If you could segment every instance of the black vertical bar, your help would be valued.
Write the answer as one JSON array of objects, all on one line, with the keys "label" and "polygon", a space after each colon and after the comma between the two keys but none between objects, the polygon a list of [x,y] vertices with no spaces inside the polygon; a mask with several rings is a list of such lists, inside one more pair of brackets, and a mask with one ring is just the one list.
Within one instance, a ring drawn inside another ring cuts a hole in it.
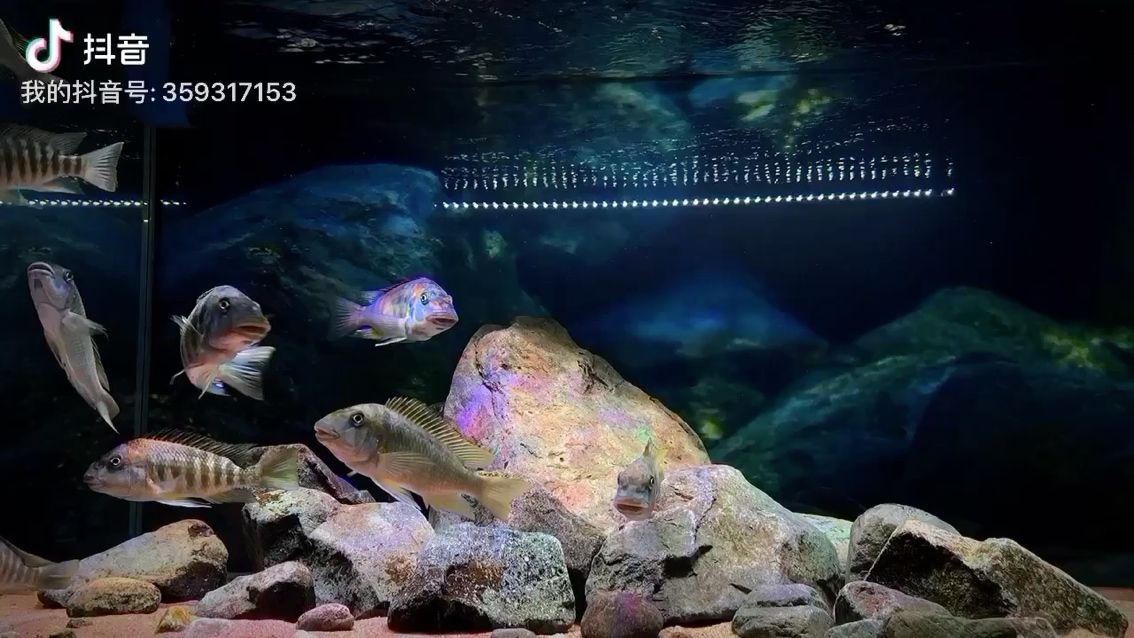
[{"label": "black vertical bar", "polygon": [[[139,292],[137,358],[135,367],[136,373],[134,432],[135,437],[143,435],[148,429],[148,408],[150,377],[150,351],[152,327],[152,299],[155,239],[158,210],[160,204],[157,198],[156,179],[156,128],[146,124],[144,131],[143,156],[143,178],[142,235]],[[142,533],[142,503],[130,502],[129,536],[133,537]]]}]

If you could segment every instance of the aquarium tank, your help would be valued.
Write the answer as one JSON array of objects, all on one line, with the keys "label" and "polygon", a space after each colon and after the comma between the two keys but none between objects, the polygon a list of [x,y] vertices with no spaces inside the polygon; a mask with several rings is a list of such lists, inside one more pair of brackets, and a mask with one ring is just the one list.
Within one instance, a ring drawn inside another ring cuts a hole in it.
[{"label": "aquarium tank", "polygon": [[960,2],[669,0],[11,0],[0,5],[0,319],[0,391],[7,427],[0,457],[0,636],[233,636],[540,635],[786,638],[1128,637],[1134,599],[1134,112],[1124,45],[1134,6],[1113,0]]}]

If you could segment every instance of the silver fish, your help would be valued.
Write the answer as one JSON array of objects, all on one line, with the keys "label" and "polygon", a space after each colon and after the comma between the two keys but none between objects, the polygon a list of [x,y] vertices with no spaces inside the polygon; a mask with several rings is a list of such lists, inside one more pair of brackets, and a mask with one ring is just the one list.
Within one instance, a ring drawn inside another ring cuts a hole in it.
[{"label": "silver fish", "polygon": [[437,413],[419,401],[403,398],[392,398],[385,405],[363,404],[336,411],[320,419],[315,425],[316,439],[353,471],[371,478],[377,485],[396,499],[417,507],[409,492],[418,493],[431,508],[453,512],[471,519],[475,518],[472,508],[462,495],[470,495],[502,521],[508,519],[513,500],[532,486],[526,479],[486,475],[473,470],[490,464],[494,454],[465,439]]},{"label": "silver fish", "polygon": [[20,593],[56,589],[64,589],[69,586],[77,570],[79,562],[75,560],[59,563],[54,563],[20,550],[5,539],[0,538],[0,594]]},{"label": "silver fish", "polygon": [[173,320],[180,328],[180,350],[184,373],[193,385],[202,390],[202,396],[207,393],[227,396],[226,386],[257,400],[263,400],[262,374],[275,349],[256,345],[270,332],[271,326],[258,304],[233,286],[222,285],[203,293],[188,317],[174,316]]},{"label": "silver fish", "polygon": [[10,124],[0,127],[0,201],[23,203],[22,190],[79,194],[83,191],[71,178],[80,179],[109,192],[117,190],[117,166],[123,146],[121,142],[80,155],[75,153],[84,138],[85,133],[72,133],[56,134],[21,125]]},{"label": "silver fish", "polygon": [[28,266],[27,275],[30,292],[48,344],[57,361],[65,372],[69,381],[83,399],[93,408],[116,433],[112,419],[119,414],[119,407],[109,393],[109,385],[93,335],[107,333],[103,327],[87,318],[85,308],[71,271],[61,266],[44,262],[36,262]]},{"label": "silver fish", "polygon": [[195,433],[167,430],[137,438],[116,447],[90,466],[84,476],[84,481],[91,490],[129,501],[151,501],[181,507],[209,507],[212,503],[246,502],[255,501],[255,490],[288,490],[298,488],[298,454],[294,449],[280,448],[269,449],[256,463],[250,463],[251,445],[221,443]]},{"label": "silver fish", "polygon": [[617,481],[617,490],[613,502],[615,508],[629,520],[648,520],[655,510],[663,478],[662,463],[664,459],[664,451],[651,439],[647,444],[642,455],[619,473]]}]

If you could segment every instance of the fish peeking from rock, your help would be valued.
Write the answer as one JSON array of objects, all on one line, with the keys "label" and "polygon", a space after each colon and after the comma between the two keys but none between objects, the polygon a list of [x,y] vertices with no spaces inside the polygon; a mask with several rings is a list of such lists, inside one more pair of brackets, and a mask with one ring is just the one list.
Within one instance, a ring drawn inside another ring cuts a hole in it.
[{"label": "fish peeking from rock", "polygon": [[453,327],[459,320],[452,296],[434,281],[425,277],[418,277],[375,291],[364,292],[365,306],[343,298],[337,301],[337,314],[332,336],[352,336],[376,341],[375,347],[404,342],[416,342],[425,341]]},{"label": "fish peeking from rock", "polygon": [[651,518],[656,508],[663,478],[662,463],[664,459],[664,452],[652,438],[647,444],[642,455],[620,472],[617,481],[617,489],[613,502],[615,509],[629,520],[640,521]]},{"label": "fish peeking from rock", "polygon": [[420,495],[428,507],[455,513],[470,519],[474,518],[473,508],[461,495],[471,496],[501,520],[508,520],[513,500],[532,486],[526,479],[484,475],[475,471],[490,464],[494,458],[491,452],[467,440],[438,413],[418,400],[392,397],[386,404],[362,404],[332,412],[314,425],[317,440],[353,471],[368,477],[395,499],[417,507],[410,492]]},{"label": "fish peeking from rock", "polygon": [[106,331],[101,325],[89,320],[72,271],[59,265],[36,261],[27,267],[27,277],[30,293],[48,345],[56,360],[65,372],[68,380],[85,402],[93,408],[111,428],[117,432],[112,420],[119,412],[119,407],[109,392],[109,384],[93,335],[105,335]]},{"label": "fish peeking from rock", "polygon": [[148,501],[183,507],[208,507],[215,503],[244,502],[256,501],[256,491],[298,489],[299,454],[293,449],[273,448],[265,452],[256,463],[250,463],[253,445],[221,443],[199,434],[173,430],[166,430],[135,439],[116,447],[90,466],[84,475],[84,482],[93,491],[129,501]]},{"label": "fish peeking from rock", "polygon": [[188,317],[174,316],[173,320],[180,330],[180,350],[183,370],[174,377],[185,374],[192,384],[205,394],[228,395],[227,387],[254,399],[263,400],[262,375],[275,350],[273,347],[256,345],[269,333],[271,326],[258,304],[235,287],[223,285],[211,289],[200,296]]},{"label": "fish peeking from rock", "polygon": [[20,550],[5,539],[0,538],[0,594],[23,593],[56,589],[66,589],[70,584],[78,568],[78,560],[55,563]]}]

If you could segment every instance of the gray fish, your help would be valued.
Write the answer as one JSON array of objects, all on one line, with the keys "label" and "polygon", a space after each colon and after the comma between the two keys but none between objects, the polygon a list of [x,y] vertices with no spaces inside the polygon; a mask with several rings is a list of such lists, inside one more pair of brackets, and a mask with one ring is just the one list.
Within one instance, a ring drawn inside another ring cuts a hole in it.
[{"label": "gray fish", "polygon": [[79,561],[75,560],[58,563],[54,563],[20,550],[5,539],[0,538],[0,594],[20,593],[56,589],[64,589],[69,586],[78,568]]},{"label": "gray fish", "polygon": [[21,190],[78,194],[83,190],[69,178],[78,178],[111,193],[117,189],[117,166],[123,146],[121,142],[81,155],[74,154],[84,138],[84,133],[54,134],[18,124],[11,124],[0,127],[0,201],[23,203]]},{"label": "gray fish", "polygon": [[112,420],[119,412],[119,407],[109,393],[109,385],[93,335],[107,333],[103,327],[87,318],[85,308],[71,271],[61,266],[44,262],[36,262],[28,266],[27,275],[30,292],[48,344],[57,361],[65,372],[69,381],[83,399],[94,408],[108,425],[117,432]]},{"label": "gray fish", "polygon": [[242,394],[258,400],[263,400],[262,374],[275,349],[256,345],[269,333],[271,326],[258,304],[233,286],[222,285],[203,293],[188,317],[174,316],[173,320],[180,328],[180,350],[184,373],[193,385],[202,390],[202,396],[206,393],[228,395],[226,387],[231,387]]},{"label": "gray fish", "polygon": [[617,481],[617,490],[613,502],[615,508],[629,520],[648,520],[655,510],[663,478],[662,463],[664,459],[664,451],[651,439],[647,444],[642,455],[619,473]]},{"label": "gray fish", "polygon": [[298,488],[298,454],[295,450],[282,448],[268,450],[256,464],[249,464],[251,450],[256,446],[221,443],[195,433],[167,430],[137,438],[116,447],[90,466],[84,476],[84,481],[91,490],[129,501],[151,501],[181,507],[209,507],[212,503],[245,502],[255,501],[255,490],[288,490]]},{"label": "gray fish", "polygon": [[494,454],[465,439],[437,413],[419,401],[393,397],[385,405],[363,404],[335,411],[315,424],[316,439],[353,471],[371,478],[377,485],[396,499],[416,507],[410,492],[420,495],[429,507],[456,513],[470,519],[475,518],[472,508],[462,495],[472,496],[501,520],[508,520],[512,501],[532,486],[526,479],[490,476],[472,470],[490,464]]}]

